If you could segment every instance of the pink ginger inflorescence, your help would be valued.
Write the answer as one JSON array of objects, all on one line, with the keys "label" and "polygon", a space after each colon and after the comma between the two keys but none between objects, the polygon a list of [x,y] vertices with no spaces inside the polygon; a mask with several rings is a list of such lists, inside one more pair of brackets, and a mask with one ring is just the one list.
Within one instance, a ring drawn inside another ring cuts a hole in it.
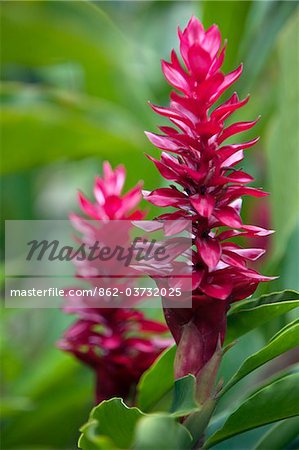
[{"label": "pink ginger inflorescence", "polygon": [[149,156],[164,178],[177,184],[145,193],[146,199],[156,206],[173,207],[175,211],[158,216],[158,220],[190,219],[192,223],[194,250],[192,260],[192,289],[193,307],[179,309],[165,308],[165,317],[178,346],[177,358],[175,370],[177,378],[192,372],[196,377],[215,353],[218,342],[223,343],[226,327],[226,312],[232,302],[246,298],[254,292],[259,282],[271,279],[248,267],[248,261],[254,261],[265,252],[261,248],[243,248],[230,240],[237,236],[255,237],[269,235],[270,231],[257,226],[244,224],[241,217],[242,195],[261,197],[268,195],[260,189],[245,186],[254,179],[236,166],[243,158],[243,151],[256,143],[258,138],[243,143],[225,144],[226,139],[236,134],[251,129],[257,121],[226,124],[227,119],[237,110],[246,104],[249,98],[240,100],[235,92],[224,103],[218,104],[219,97],[242,75],[242,65],[227,75],[222,72],[226,43],[221,49],[221,36],[218,28],[215,24],[206,31],[198,20],[192,17],[184,31],[179,30],[180,52],[183,64],[173,49],[170,62],[162,61],[162,69],[168,83],[177,90],[170,93],[170,105],[166,107],[150,105],[155,112],[168,118],[174,126],[160,126],[162,134],[146,133],[150,141],[163,152],[159,161]]},{"label": "pink ginger inflorescence", "polygon": [[[154,361],[161,352],[170,344],[170,340],[165,338],[165,334],[168,330],[167,326],[157,321],[147,319],[142,312],[129,308],[108,308],[111,297],[107,298],[107,308],[97,307],[97,299],[93,299],[92,304],[88,304],[86,298],[67,297],[67,302],[63,310],[70,314],[76,314],[79,318],[66,331],[58,344],[59,348],[72,354],[79,360],[92,368],[96,376],[96,403],[113,396],[132,397],[137,383],[142,374]],[[82,233],[80,242],[94,242],[94,236],[99,236],[99,230],[105,245],[109,239],[113,243],[115,236],[114,232],[119,232],[120,224],[119,219],[125,221],[122,230],[124,243],[128,243],[128,221],[141,219],[145,215],[136,208],[141,199],[141,188],[139,184],[126,194],[122,195],[122,191],[125,180],[125,170],[123,166],[119,166],[113,171],[107,161],[103,166],[103,178],[98,177],[95,182],[94,191],[95,203],[90,202],[79,192],[79,204],[84,214],[91,222],[76,214],[71,214],[70,218],[74,227]],[[108,261],[106,264],[84,260],[77,268],[77,276],[86,280],[91,284],[97,284],[95,273],[99,276],[107,271]],[[125,278],[117,280],[123,291],[135,281]],[[107,284],[106,288],[111,288],[116,279],[101,279],[101,283]],[[101,304],[106,300],[101,296]]]}]

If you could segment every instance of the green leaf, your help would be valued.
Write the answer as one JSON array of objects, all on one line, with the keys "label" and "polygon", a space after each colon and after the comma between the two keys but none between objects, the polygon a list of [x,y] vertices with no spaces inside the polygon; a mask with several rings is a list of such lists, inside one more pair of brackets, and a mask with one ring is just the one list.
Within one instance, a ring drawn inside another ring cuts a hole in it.
[{"label": "green leaf", "polygon": [[270,200],[272,204],[273,227],[276,231],[273,240],[273,259],[277,260],[283,256],[287,247],[288,241],[295,226],[298,215],[299,207],[298,184],[299,160],[298,156],[299,136],[298,119],[299,87],[298,78],[299,56],[298,50],[299,40],[298,32],[299,22],[299,12],[290,18],[281,33],[278,43],[278,69],[279,69],[277,90],[278,96],[277,102],[278,106],[278,112],[272,124],[267,141],[267,159],[270,185],[269,189],[271,193]]},{"label": "green leaf", "polygon": [[280,420],[299,415],[299,374],[297,373],[285,377],[259,390],[243,402],[228,418],[221,429],[209,438],[205,444],[204,448],[208,448],[222,441],[240,433]]},{"label": "green leaf", "polygon": [[86,450],[117,450],[117,448],[113,442],[109,438],[105,436],[99,436],[97,433],[97,424],[95,421],[94,423],[90,422],[81,428],[82,435],[80,436],[78,444],[79,448]]},{"label": "green leaf", "polygon": [[140,153],[140,149],[144,145],[142,133],[138,128],[133,117],[126,111],[111,103],[83,95],[75,94],[70,95],[58,90],[41,88],[18,84],[4,84],[1,89],[2,107],[1,121],[3,152],[2,157],[2,172],[6,173],[25,169],[57,160],[62,157],[79,158],[95,155],[99,155],[103,158],[109,158],[112,150],[116,152],[124,152],[130,155]]},{"label": "green leaf", "polygon": [[126,405],[121,398],[115,398],[105,401],[104,401],[94,408],[91,412],[89,420],[81,429],[82,434],[79,440],[79,447],[85,450],[91,450],[90,444],[94,446],[93,449],[104,448],[103,445],[113,445],[113,448],[130,448],[133,438],[136,424],[140,418],[144,416],[142,412],[136,407],[131,408]]},{"label": "green leaf", "polygon": [[2,396],[1,400],[0,411],[0,416],[1,420],[7,419],[7,418],[11,417],[19,412],[24,412],[32,410],[35,406],[31,400],[29,398],[25,397],[8,397]]},{"label": "green leaf", "polygon": [[270,385],[291,375],[298,374],[299,374],[299,363],[295,362],[297,363],[292,364],[281,370],[280,370],[264,380],[254,389],[251,395],[252,395]]},{"label": "green leaf", "polygon": [[138,390],[137,404],[143,412],[149,412],[155,410],[159,407],[159,403],[170,393],[174,385],[174,371],[173,367],[176,350],[176,345],[165,351],[147,371],[142,376],[137,388]]},{"label": "green leaf", "polygon": [[186,376],[175,381],[174,388],[174,395],[173,404],[171,410],[172,416],[177,417],[182,417],[187,415],[198,410],[200,406],[196,403],[195,399],[196,379],[193,375],[190,374]]},{"label": "green leaf", "polygon": [[164,414],[152,414],[154,415],[147,416],[141,419],[138,423],[136,428],[135,441],[133,447],[134,450],[178,450],[191,448],[192,442],[192,437],[186,428],[182,425],[176,422],[174,418]]},{"label": "green leaf", "polygon": [[[33,2],[29,4],[25,2],[5,2],[1,8],[1,32],[3,37],[1,49],[2,71],[5,75],[5,71],[16,65],[22,68],[40,69],[44,67],[71,64],[76,67],[81,75],[82,80],[81,84],[89,95],[95,96],[121,104],[136,114],[137,120],[150,116],[150,110],[141,98],[149,98],[148,92],[144,92],[144,79],[137,70],[128,70],[127,57],[128,53],[132,51],[132,46],[127,37],[121,33],[106,13],[99,7],[88,1],[79,2]],[[81,85],[76,86],[70,70],[69,89],[75,90],[81,89]]]},{"label": "green leaf", "polygon": [[285,288],[293,289],[299,291],[298,263],[299,245],[299,217],[297,223],[288,242],[288,247],[283,259],[280,262],[279,268],[280,278],[281,285]]},{"label": "green leaf", "polygon": [[287,351],[298,346],[299,344],[299,320],[296,320],[285,327],[276,334],[269,342],[266,346],[246,359],[239,369],[223,389],[221,392],[221,396],[226,392],[240,380],[259,367],[269,361]]},{"label": "green leaf", "polygon": [[257,299],[243,300],[234,304],[228,313],[228,325],[226,339],[226,345],[244,334],[245,334],[272,319],[286,313],[299,306],[299,293],[291,290],[284,291],[263,295]]},{"label": "green leaf", "polygon": [[197,444],[204,434],[210,421],[215,409],[217,401],[213,398],[214,399],[210,399],[206,400],[201,409],[189,415],[184,422],[184,424],[190,433],[192,437],[194,446]]},{"label": "green leaf", "polygon": [[298,436],[299,424],[299,417],[294,417],[285,420],[276,424],[266,433],[262,437],[259,441],[255,447],[255,450],[269,450],[267,449],[276,450],[285,450],[288,445]]},{"label": "green leaf", "polygon": [[242,90],[250,88],[255,81],[270,57],[271,53],[276,42],[277,36],[285,23],[295,10],[297,6],[296,2],[253,2],[248,16],[243,39],[241,44],[240,53],[241,60],[244,60],[244,78],[241,79]]},{"label": "green leaf", "polygon": [[[90,403],[93,395],[91,373],[80,365],[71,356],[67,355],[55,348],[55,342],[52,338],[43,349],[42,354],[39,354],[38,341],[36,340],[35,355],[36,367],[33,371],[28,362],[33,356],[28,356],[20,374],[9,381],[11,395],[18,396],[25,396],[31,403],[27,410],[14,410],[13,420],[6,420],[2,440],[2,447],[6,449],[10,448],[27,447],[43,442],[56,449],[60,447],[60,442],[66,442],[69,448],[79,428],[90,409]],[[20,318],[14,317],[14,321],[19,324],[19,331],[21,335],[15,338],[14,345],[25,341],[21,331],[21,325],[26,317],[24,311],[20,311]],[[69,423],[67,428],[61,427],[61,416],[69,417]],[[34,343],[27,336],[26,342],[28,347]],[[56,340],[59,335],[59,329],[56,327]],[[56,431],[47,435],[49,428]],[[32,340],[33,325],[29,331]],[[53,323],[53,316],[49,310],[49,315]],[[40,321],[45,324],[40,314]],[[58,321],[56,316],[55,326],[57,326]],[[8,335],[12,339],[11,331]],[[48,436],[45,442],[45,435]]]}]

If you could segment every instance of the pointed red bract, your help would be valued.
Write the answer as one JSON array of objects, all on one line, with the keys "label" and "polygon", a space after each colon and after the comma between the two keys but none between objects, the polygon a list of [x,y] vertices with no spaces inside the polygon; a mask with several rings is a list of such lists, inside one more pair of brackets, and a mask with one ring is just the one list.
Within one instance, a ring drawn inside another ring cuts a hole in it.
[{"label": "pointed red bract", "polygon": [[[263,250],[255,248],[244,249],[226,240],[239,236],[253,237],[269,234],[267,230],[251,225],[243,224],[241,217],[241,196],[261,197],[267,194],[260,189],[244,186],[254,180],[251,176],[235,167],[244,157],[243,150],[251,147],[257,142],[258,138],[243,143],[225,144],[226,139],[251,129],[257,121],[239,122],[227,124],[226,120],[237,110],[245,105],[249,99],[240,100],[236,93],[215,108],[215,103],[221,96],[242,74],[242,65],[226,75],[221,71],[225,52],[225,45],[221,48],[221,37],[218,27],[214,25],[206,31],[200,21],[192,17],[184,31],[179,30],[181,62],[173,50],[170,62],[162,61],[162,69],[166,79],[176,90],[170,93],[170,105],[166,107],[151,105],[155,112],[168,118],[176,128],[161,126],[162,135],[147,133],[149,140],[157,147],[163,150],[161,162],[150,157],[163,177],[176,183],[178,187],[156,189],[145,198],[157,206],[176,208],[176,212],[164,214],[157,219],[162,221],[178,218],[191,219],[193,226],[193,237],[196,248],[193,253],[193,308],[184,310],[165,310],[166,319],[178,346],[192,345],[197,351],[187,353],[181,367],[176,367],[176,373],[183,376],[191,370],[195,375],[212,356],[219,340],[223,343],[225,326],[225,315],[230,303],[247,297],[253,293],[259,282],[269,280],[247,267],[247,260],[255,260],[263,254]],[[194,334],[193,341],[186,330],[188,323]],[[188,361],[192,354],[196,355],[197,361]],[[198,316],[199,312],[208,316],[209,320]],[[204,343],[195,342],[202,336]],[[179,349],[180,361],[183,353]],[[215,313],[215,321],[210,320]]]}]

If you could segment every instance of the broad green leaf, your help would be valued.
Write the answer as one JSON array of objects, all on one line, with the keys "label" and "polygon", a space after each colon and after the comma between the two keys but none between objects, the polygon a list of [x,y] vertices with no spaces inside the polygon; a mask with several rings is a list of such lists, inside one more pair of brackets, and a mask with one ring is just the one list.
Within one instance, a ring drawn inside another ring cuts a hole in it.
[{"label": "broad green leaf", "polygon": [[[36,349],[34,365],[28,363],[32,358],[26,360],[26,364],[23,368],[21,375],[10,384],[11,395],[18,396],[22,395],[29,399],[31,404],[27,410],[15,410],[13,420],[6,420],[2,438],[2,448],[11,448],[26,447],[43,442],[54,448],[59,448],[61,442],[73,442],[75,434],[87,415],[91,405],[93,396],[92,387],[93,382],[90,371],[84,368],[73,358],[54,348],[53,340],[44,349],[40,358]],[[68,427],[61,427],[61,416],[69,417]],[[24,322],[24,315],[22,311],[19,323]],[[49,427],[56,432],[52,433],[46,434]],[[21,339],[14,341],[21,343]],[[39,344],[36,340],[36,348]],[[44,440],[47,434],[47,441]]]},{"label": "broad green leaf", "polygon": [[[141,98],[150,98],[144,87],[144,77],[141,77],[138,70],[128,67],[127,54],[132,51],[132,46],[127,37],[120,32],[106,13],[99,7],[88,1],[75,2],[4,2],[1,8],[1,30],[2,36],[1,57],[3,73],[11,67],[17,65],[24,68],[33,68],[50,67],[66,64],[76,66],[82,73],[82,84],[87,93],[107,100],[111,100],[121,104],[135,113],[138,120],[151,115],[149,109]],[[69,86],[73,90],[73,80],[71,74]],[[81,87],[74,85],[75,90]]]},{"label": "broad green leaf", "polygon": [[285,377],[259,390],[243,402],[228,418],[221,429],[209,438],[205,444],[204,448],[209,448],[222,441],[240,433],[274,422],[299,415],[299,374],[297,373]]},{"label": "broad green leaf", "polygon": [[125,404],[121,398],[114,398],[109,400],[104,401],[94,408],[91,412],[89,420],[81,429],[82,433],[79,442],[79,447],[85,450],[91,450],[91,447],[85,446],[93,444],[97,448],[106,448],[102,445],[107,445],[108,441],[115,448],[130,448],[133,439],[135,427],[139,419],[145,415],[137,408],[130,408]]},{"label": "broad green leaf", "polygon": [[291,234],[294,229],[298,215],[299,207],[298,184],[299,160],[298,156],[299,140],[299,130],[298,126],[299,116],[298,106],[299,100],[299,85],[298,80],[299,54],[298,50],[299,42],[298,28],[299,24],[299,11],[290,18],[282,31],[278,43],[278,83],[277,87],[278,99],[277,115],[274,119],[268,135],[267,146],[267,159],[270,185],[269,189],[271,193],[270,200],[272,204],[273,227],[276,231],[273,241],[273,259],[277,260],[284,255]]},{"label": "broad green leaf", "polygon": [[263,389],[268,386],[271,385],[276,382],[290,376],[290,375],[299,374],[299,363],[294,363],[281,370],[280,370],[273,375],[268,378],[264,380],[252,391],[251,395],[252,395]]},{"label": "broad green leaf", "polygon": [[193,375],[190,374],[186,376],[175,381],[174,388],[174,396],[173,403],[171,409],[172,416],[177,417],[182,417],[188,415],[193,412],[199,409],[199,406],[196,402],[195,398],[196,380]]},{"label": "broad green leaf", "polygon": [[285,290],[278,292],[271,292],[273,293],[263,295],[258,298],[249,299],[240,301],[235,303],[229,311],[228,315],[232,315],[242,310],[249,310],[254,308],[263,306],[273,304],[283,303],[287,301],[294,301],[296,302],[299,298],[299,292],[292,290]]},{"label": "broad green leaf", "polygon": [[299,333],[298,329],[299,325],[299,319],[297,319],[293,321],[289,323],[288,323],[272,336],[269,341],[269,344],[272,344],[272,342],[281,336],[286,334],[289,331],[291,335],[297,336],[297,341],[299,346]]},{"label": "broad green leaf", "polygon": [[280,422],[276,424],[261,438],[257,444],[254,449],[257,450],[285,450],[288,445],[298,436],[299,424],[299,417],[293,417]]},{"label": "broad green leaf", "polygon": [[299,320],[296,320],[285,327],[272,338],[266,346],[246,359],[239,369],[223,389],[221,392],[221,396],[226,392],[240,380],[256,369],[274,358],[291,349],[299,346]]},{"label": "broad green leaf", "polygon": [[66,157],[73,158],[80,158],[98,154],[102,158],[110,158],[111,151],[137,155],[144,144],[143,135],[136,125],[134,118],[123,109],[108,102],[78,94],[69,95],[64,92],[25,85],[8,84],[2,86],[1,91],[2,103],[1,119],[2,139],[2,173],[27,169],[33,166],[44,164]]},{"label": "broad green leaf", "polygon": [[135,439],[133,447],[134,450],[178,450],[191,448],[192,442],[192,437],[186,428],[182,424],[177,423],[175,419],[165,414],[152,414],[154,415],[147,416],[141,419],[138,423],[136,428]]},{"label": "broad green leaf", "polygon": [[137,404],[143,412],[148,412],[154,410],[158,403],[170,393],[174,385],[174,373],[173,368],[176,349],[176,345],[165,351],[147,371],[143,375],[138,385],[138,391]]},{"label": "broad green leaf", "polygon": [[228,313],[228,325],[226,339],[227,344],[246,333],[274,318],[286,313],[299,306],[299,294],[295,291],[288,290],[264,295],[256,299],[243,300],[234,304]]}]

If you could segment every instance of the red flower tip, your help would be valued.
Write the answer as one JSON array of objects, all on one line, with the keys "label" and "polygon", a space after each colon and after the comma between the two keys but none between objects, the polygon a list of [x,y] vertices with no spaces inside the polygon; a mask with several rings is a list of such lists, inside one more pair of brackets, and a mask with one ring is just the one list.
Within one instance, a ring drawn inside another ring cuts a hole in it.
[{"label": "red flower tip", "polygon": [[112,220],[129,219],[133,216],[137,215],[144,216],[142,212],[135,209],[142,197],[141,190],[143,182],[139,182],[133,189],[125,194],[122,194],[126,173],[124,166],[120,165],[113,171],[108,161],[103,163],[103,177],[95,177],[94,192],[95,202],[93,203],[86,198],[80,191],[78,194],[78,200],[80,208],[89,219],[94,220]]}]

